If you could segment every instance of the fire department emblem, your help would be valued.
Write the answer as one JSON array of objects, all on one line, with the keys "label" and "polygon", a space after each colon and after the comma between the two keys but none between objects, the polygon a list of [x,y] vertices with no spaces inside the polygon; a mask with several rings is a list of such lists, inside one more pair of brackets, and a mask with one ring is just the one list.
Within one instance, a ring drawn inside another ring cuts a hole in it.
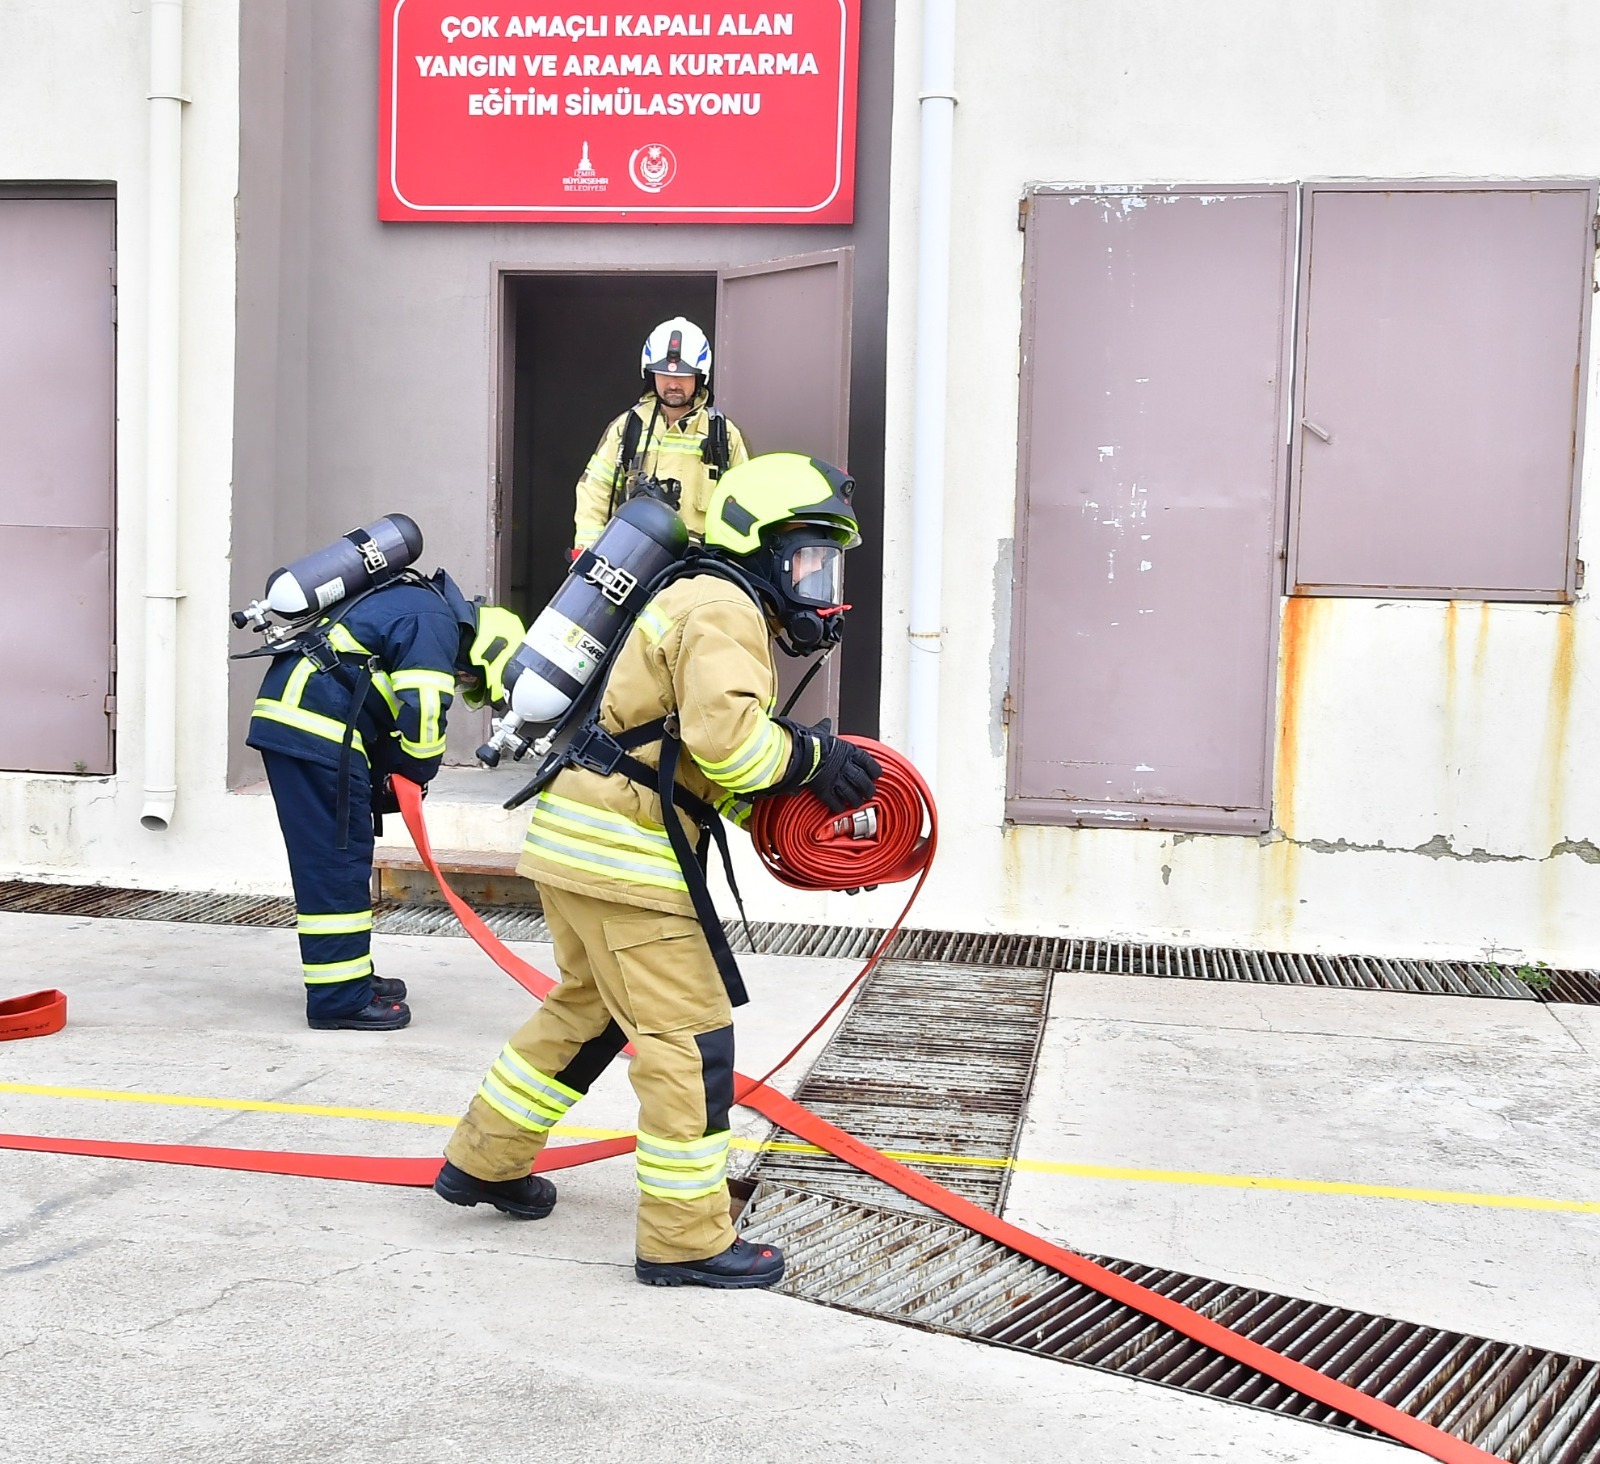
[{"label": "fire department emblem", "polygon": [[641,190],[652,193],[658,193],[670,183],[676,171],[676,158],[669,148],[660,144],[649,144],[634,150],[630,158],[629,170],[632,180]]}]

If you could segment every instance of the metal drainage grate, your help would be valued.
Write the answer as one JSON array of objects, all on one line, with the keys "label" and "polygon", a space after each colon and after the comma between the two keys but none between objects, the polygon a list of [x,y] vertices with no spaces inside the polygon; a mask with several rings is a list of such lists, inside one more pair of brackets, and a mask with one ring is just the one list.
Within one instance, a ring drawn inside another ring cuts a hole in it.
[{"label": "metal drainage grate", "polygon": [[[1543,1001],[1547,1003],[1600,1005],[1600,971],[1540,968],[1527,982],[1497,963],[1417,960],[1355,955],[1323,955],[1071,938],[905,929],[892,942],[888,957],[902,961],[1022,969],[1135,975],[1183,979]],[[0,911],[10,911],[293,928],[293,904],[285,899],[0,881]],[[883,935],[880,929],[755,922],[753,947],[738,921],[726,924],[735,951],[865,960]],[[376,929],[387,933],[463,935],[448,906],[407,904],[379,906]],[[479,912],[493,931],[505,939],[548,940],[542,917],[531,908],[490,907]]]},{"label": "metal drainage grate", "polygon": [[[1002,1205],[1049,1002],[1050,978],[1047,972],[975,966],[954,967],[886,961],[872,974],[798,1090],[796,1098],[821,1117],[883,1152],[927,1151],[996,1161],[988,1166],[917,1162],[915,1168],[994,1213]],[[818,1186],[838,1194],[923,1210],[922,1206],[832,1156],[762,1153],[750,1177]],[[973,1032],[973,1011],[982,1013],[981,1032]]]},{"label": "metal drainage grate", "polygon": [[[784,1247],[788,1265],[780,1290],[799,1298],[1022,1351],[1364,1434],[1368,1427],[996,1242],[925,1211],[910,1214],[767,1182],[759,1185],[740,1218],[741,1233],[752,1241]],[[1436,1329],[1123,1260],[1091,1256],[1100,1264],[1260,1343],[1516,1464],[1591,1464],[1600,1457],[1600,1362]]]}]

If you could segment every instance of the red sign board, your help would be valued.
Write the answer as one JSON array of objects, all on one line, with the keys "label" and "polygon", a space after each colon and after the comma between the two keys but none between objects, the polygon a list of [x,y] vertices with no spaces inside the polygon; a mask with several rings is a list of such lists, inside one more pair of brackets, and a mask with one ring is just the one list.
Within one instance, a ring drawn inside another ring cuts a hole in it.
[{"label": "red sign board", "polygon": [[853,218],[859,0],[782,0],[782,11],[669,8],[638,10],[641,1],[581,0],[581,14],[532,9],[535,0],[381,0],[378,216],[385,221],[724,223],[849,223]]}]

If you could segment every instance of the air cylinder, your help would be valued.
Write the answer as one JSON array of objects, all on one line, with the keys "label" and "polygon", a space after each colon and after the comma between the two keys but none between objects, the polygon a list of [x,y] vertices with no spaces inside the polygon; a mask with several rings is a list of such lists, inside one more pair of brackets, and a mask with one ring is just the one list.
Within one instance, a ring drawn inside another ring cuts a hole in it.
[{"label": "air cylinder", "polygon": [[262,603],[274,612],[290,618],[322,611],[391,577],[414,562],[422,552],[424,537],[413,519],[398,512],[351,531],[325,546],[273,572],[268,579]]},{"label": "air cylinder", "polygon": [[591,548],[578,556],[551,602],[537,615],[505,672],[512,711],[526,723],[550,723],[559,719],[587,686],[595,670],[638,615],[647,586],[684,555],[689,535],[681,517],[663,502],[643,497],[626,501]]}]

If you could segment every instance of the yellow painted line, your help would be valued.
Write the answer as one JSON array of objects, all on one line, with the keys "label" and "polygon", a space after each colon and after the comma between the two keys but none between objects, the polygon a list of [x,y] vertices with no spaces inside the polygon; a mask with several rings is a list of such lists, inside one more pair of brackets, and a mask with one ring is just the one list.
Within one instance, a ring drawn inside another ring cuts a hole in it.
[{"label": "yellow painted line", "polygon": [[[1010,1168],[1018,1172],[1115,1181],[1333,1195],[1533,1211],[1600,1214],[1600,1202],[1277,1177],[1079,1164],[1056,1161],[885,1150],[886,1157],[905,1163],[965,1168]],[[22,1095],[351,1119],[454,1128],[459,1117],[410,1111],[203,1097],[192,1095],[0,1082],[0,1092]],[[817,1156],[825,1152],[814,1145],[784,1140],[759,1141],[734,1136],[731,1146],[740,1150]],[[632,1131],[562,1124],[553,1133],[570,1139],[604,1139],[630,1136]]]}]

